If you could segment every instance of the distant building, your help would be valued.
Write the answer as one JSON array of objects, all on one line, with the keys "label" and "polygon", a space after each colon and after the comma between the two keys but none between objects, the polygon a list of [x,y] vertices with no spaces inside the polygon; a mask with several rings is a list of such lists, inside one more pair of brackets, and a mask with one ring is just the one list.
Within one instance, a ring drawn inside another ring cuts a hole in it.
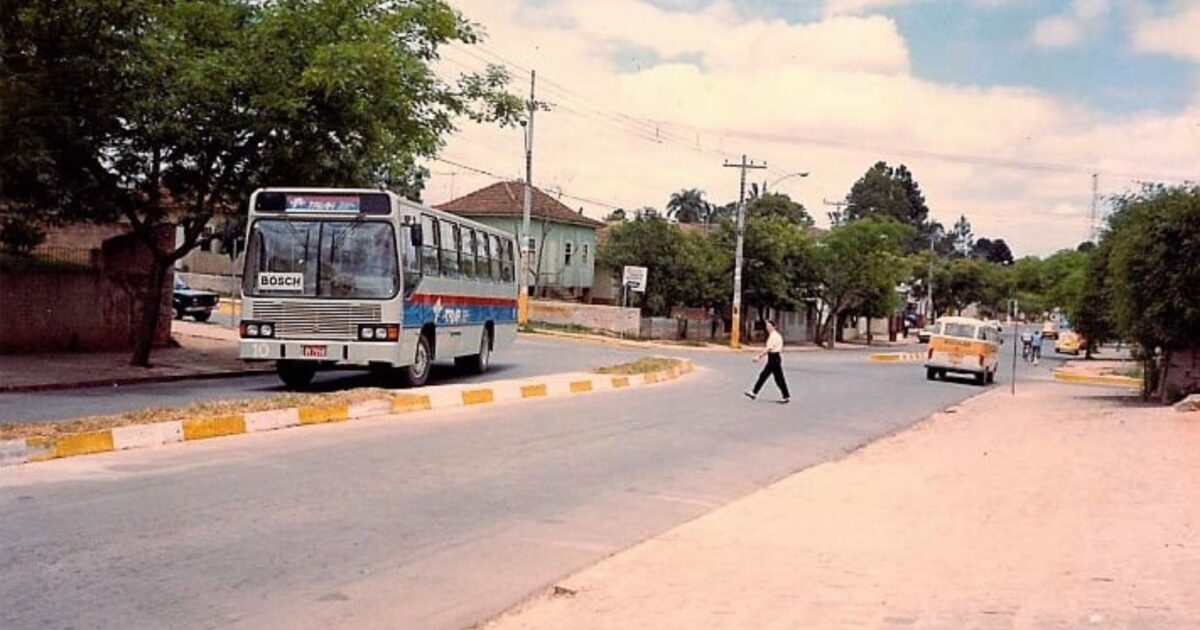
[{"label": "distant building", "polygon": [[[531,265],[535,295],[590,300],[595,271],[596,234],[605,224],[571,209],[551,196],[535,187],[531,206],[531,235],[535,244]],[[435,207],[509,232],[520,237],[523,217],[524,184],[519,181],[497,183]]]}]

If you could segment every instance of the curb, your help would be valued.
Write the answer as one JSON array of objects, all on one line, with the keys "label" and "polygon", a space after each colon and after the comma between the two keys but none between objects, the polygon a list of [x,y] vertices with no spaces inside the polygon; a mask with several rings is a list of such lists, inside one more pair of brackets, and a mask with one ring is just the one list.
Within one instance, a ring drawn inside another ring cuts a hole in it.
[{"label": "curb", "polygon": [[173,382],[195,380],[211,380],[236,377],[270,374],[274,372],[274,368],[264,368],[260,369],[248,369],[189,374],[121,378],[117,379],[103,379],[63,383],[51,383],[28,385],[0,386],[0,393],[29,393],[34,392],[121,386],[143,384]]},{"label": "curb", "polygon": [[29,438],[0,441],[0,467],[99,453],[160,446],[173,443],[327,423],[519,400],[568,396],[603,391],[634,388],[669,382],[695,370],[692,361],[679,359],[680,364],[667,370],[637,375],[609,375],[582,373],[568,373],[543,377],[497,382],[485,385],[453,385],[429,387],[412,393],[398,393],[387,397],[350,404],[305,406],[212,417],[197,417],[146,424],[141,424],[47,438]]},{"label": "curb", "polygon": [[923,360],[926,356],[926,352],[910,352],[906,353],[876,353],[869,355],[869,360],[876,362],[897,362],[916,361]]},{"label": "curb", "polygon": [[1056,368],[1053,372],[1053,377],[1055,381],[1064,383],[1098,385],[1107,386],[1140,389],[1143,385],[1142,380],[1137,378],[1113,375],[1089,375],[1072,372]]}]

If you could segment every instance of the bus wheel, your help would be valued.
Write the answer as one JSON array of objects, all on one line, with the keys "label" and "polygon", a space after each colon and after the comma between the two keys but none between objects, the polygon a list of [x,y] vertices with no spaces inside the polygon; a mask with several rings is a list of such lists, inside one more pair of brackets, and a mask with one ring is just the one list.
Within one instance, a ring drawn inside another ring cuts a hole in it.
[{"label": "bus wheel", "polygon": [[464,371],[475,374],[481,374],[487,371],[490,365],[491,343],[489,330],[484,328],[481,334],[481,340],[478,354],[455,358],[456,366],[460,371]]},{"label": "bus wheel", "polygon": [[308,387],[311,383],[316,373],[317,365],[311,362],[285,361],[278,361],[276,366],[278,375],[283,383],[290,389],[297,390],[302,390]]},{"label": "bus wheel", "polygon": [[400,369],[400,376],[401,384],[406,387],[422,387],[427,381],[431,370],[432,360],[432,354],[427,336],[421,334],[418,338],[417,347],[411,364]]}]

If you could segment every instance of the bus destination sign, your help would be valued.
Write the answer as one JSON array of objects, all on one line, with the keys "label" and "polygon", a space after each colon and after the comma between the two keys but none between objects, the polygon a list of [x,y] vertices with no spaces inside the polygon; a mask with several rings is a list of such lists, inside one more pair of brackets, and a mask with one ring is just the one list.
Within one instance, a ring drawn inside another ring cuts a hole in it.
[{"label": "bus destination sign", "polygon": [[360,195],[311,195],[289,194],[286,198],[286,211],[307,212],[345,212],[358,213],[361,209]]}]

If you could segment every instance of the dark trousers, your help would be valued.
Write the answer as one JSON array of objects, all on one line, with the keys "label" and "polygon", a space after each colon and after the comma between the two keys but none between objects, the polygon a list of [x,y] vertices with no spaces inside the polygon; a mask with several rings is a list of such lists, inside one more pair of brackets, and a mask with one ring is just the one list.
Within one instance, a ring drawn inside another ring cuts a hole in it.
[{"label": "dark trousers", "polygon": [[781,353],[768,353],[767,358],[767,362],[761,372],[753,389],[753,393],[757,395],[764,385],[768,377],[773,375],[775,382],[783,397],[784,398],[790,398],[789,390],[783,373],[781,357]]}]

